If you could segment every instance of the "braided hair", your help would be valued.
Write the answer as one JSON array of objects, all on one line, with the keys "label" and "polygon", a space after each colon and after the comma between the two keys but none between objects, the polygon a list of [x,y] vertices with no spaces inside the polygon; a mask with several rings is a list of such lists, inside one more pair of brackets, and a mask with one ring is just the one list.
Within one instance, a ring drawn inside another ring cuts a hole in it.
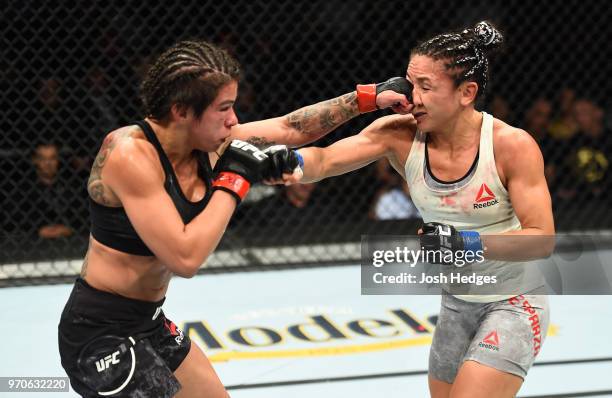
[{"label": "braided hair", "polygon": [[445,67],[457,86],[466,81],[473,81],[477,83],[479,88],[476,98],[485,92],[489,76],[489,55],[493,53],[500,48],[503,41],[503,37],[499,30],[489,22],[481,21],[472,28],[456,33],[447,33],[438,35],[417,45],[411,52],[411,56],[418,55],[428,56],[436,60],[446,60]]},{"label": "braided hair", "polygon": [[140,95],[145,116],[158,120],[165,120],[169,114],[173,105],[193,110],[195,116],[199,118],[207,107],[212,103],[221,87],[233,80],[240,80],[240,67],[237,61],[225,51],[205,41],[182,41],[167,50],[160,55],[149,69],[140,87]]}]

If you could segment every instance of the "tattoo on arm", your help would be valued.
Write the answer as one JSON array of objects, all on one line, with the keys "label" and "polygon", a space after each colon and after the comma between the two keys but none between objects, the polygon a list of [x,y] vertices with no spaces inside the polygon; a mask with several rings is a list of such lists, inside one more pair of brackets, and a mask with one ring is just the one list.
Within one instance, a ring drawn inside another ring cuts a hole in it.
[{"label": "tattoo on arm", "polygon": [[339,97],[299,109],[287,115],[286,118],[289,125],[296,130],[304,134],[317,136],[321,136],[354,117],[359,114],[356,92],[352,92]]},{"label": "tattoo on arm", "polygon": [[264,149],[271,146],[276,144],[276,142],[275,141],[267,140],[266,138],[262,137],[253,136],[248,139],[247,138],[247,142],[259,148],[260,149]]},{"label": "tattoo on arm", "polygon": [[90,196],[95,202],[105,205],[109,204],[108,199],[108,195],[105,194],[105,189],[101,177],[102,169],[115,146],[120,138],[130,133],[110,133],[105,139],[93,163],[88,182],[87,189]]}]

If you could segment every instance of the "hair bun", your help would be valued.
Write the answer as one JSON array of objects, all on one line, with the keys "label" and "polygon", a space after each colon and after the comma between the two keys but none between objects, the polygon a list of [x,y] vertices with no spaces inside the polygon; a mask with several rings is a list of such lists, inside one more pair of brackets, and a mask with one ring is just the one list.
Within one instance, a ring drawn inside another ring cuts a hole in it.
[{"label": "hair bun", "polygon": [[476,41],[479,46],[486,49],[498,47],[503,41],[503,37],[501,33],[490,23],[486,21],[482,21],[475,25],[473,32],[475,36]]}]

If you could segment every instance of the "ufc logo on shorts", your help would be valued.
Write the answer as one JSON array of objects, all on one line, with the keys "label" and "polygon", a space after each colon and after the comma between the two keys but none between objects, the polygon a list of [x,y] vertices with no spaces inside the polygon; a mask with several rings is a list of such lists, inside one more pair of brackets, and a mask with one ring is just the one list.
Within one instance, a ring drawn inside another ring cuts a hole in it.
[{"label": "ufc logo on shorts", "polygon": [[109,368],[111,364],[114,365],[119,363],[121,361],[117,359],[117,358],[121,351],[117,351],[112,354],[105,357],[97,361],[96,362],[96,367],[98,372],[101,372]]},{"label": "ufc logo on shorts", "polygon": [[256,147],[255,146],[244,141],[238,140],[234,140],[230,143],[232,147],[246,151],[254,152],[253,153],[253,155],[259,160],[263,160],[267,158],[267,155]]}]

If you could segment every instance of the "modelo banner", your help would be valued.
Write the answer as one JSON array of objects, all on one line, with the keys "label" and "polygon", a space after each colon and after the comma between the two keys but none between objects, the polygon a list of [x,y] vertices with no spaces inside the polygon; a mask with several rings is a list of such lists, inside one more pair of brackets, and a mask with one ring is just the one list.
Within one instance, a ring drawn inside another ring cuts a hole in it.
[{"label": "modelo banner", "polygon": [[[308,311],[308,306],[300,308],[279,308],[276,313],[285,313],[282,319],[274,319],[274,316],[254,316],[250,319],[244,316],[234,324],[217,324],[203,320],[188,320],[181,325],[184,333],[203,348],[212,362],[253,359],[263,359],[316,356],[346,355],[430,345],[437,318],[437,312],[417,308],[413,310],[407,307],[380,309],[379,313],[373,314],[369,311],[360,314],[357,308],[329,313]],[[549,328],[549,335],[554,334],[555,326]],[[290,311],[298,315],[287,315]]]}]

